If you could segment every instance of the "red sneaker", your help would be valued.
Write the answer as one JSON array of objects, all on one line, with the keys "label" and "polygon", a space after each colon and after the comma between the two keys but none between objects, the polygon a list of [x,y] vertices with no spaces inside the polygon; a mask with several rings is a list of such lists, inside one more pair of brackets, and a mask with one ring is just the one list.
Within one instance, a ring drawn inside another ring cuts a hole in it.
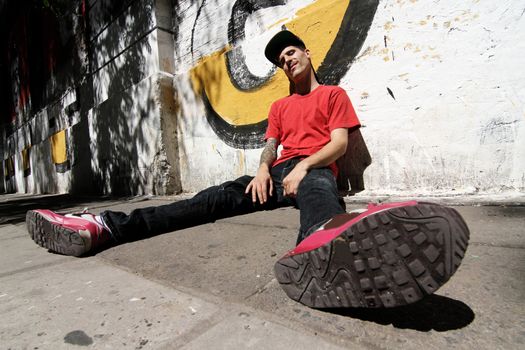
[{"label": "red sneaker", "polygon": [[31,237],[37,244],[50,250],[56,252],[66,255],[80,256],[99,246],[110,238],[109,231],[105,228],[103,224],[95,219],[95,215],[87,213],[60,215],[49,210],[29,210],[26,215],[26,222],[29,233]]},{"label": "red sneaker", "polygon": [[469,228],[456,210],[435,204],[412,201],[379,205],[369,205],[368,210],[359,214],[343,214],[335,217],[289,252],[275,264],[274,271],[277,279],[288,296],[312,308],[358,307],[376,308],[401,306],[415,302],[432,293],[448,281],[458,268],[467,248],[469,237]]}]

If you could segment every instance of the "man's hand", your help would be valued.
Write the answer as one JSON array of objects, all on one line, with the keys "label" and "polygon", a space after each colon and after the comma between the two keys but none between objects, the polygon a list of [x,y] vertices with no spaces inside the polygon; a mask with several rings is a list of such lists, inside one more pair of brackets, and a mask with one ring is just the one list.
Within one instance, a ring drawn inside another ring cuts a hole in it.
[{"label": "man's hand", "polygon": [[276,138],[268,138],[266,145],[261,154],[260,165],[256,175],[248,185],[245,192],[247,194],[251,192],[253,203],[256,203],[258,198],[261,204],[267,203],[268,195],[273,196],[273,183],[270,172],[270,168],[277,156],[277,150],[278,142]]},{"label": "man's hand", "polygon": [[297,195],[299,185],[310,169],[319,168],[328,166],[335,161],[345,153],[347,147],[348,131],[346,128],[337,128],[330,133],[331,139],[322,149],[300,161],[290,173],[283,179],[283,193],[285,196],[294,197]]},{"label": "man's hand", "polygon": [[283,192],[284,196],[295,197],[297,194],[299,185],[302,180],[307,174],[308,170],[305,164],[307,163],[299,162],[294,168],[283,180]]},{"label": "man's hand", "polygon": [[268,166],[262,163],[258,170],[256,175],[248,185],[245,192],[247,194],[251,192],[252,198],[253,203],[257,203],[257,198],[261,204],[266,203],[268,199],[268,195],[271,196],[273,195],[273,183]]}]

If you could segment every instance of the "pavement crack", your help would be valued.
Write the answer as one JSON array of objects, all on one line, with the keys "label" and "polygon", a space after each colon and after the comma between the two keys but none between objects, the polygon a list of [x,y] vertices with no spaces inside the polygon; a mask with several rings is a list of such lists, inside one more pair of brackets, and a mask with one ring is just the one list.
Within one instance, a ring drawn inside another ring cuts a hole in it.
[{"label": "pavement crack", "polygon": [[497,248],[516,249],[525,249],[525,245],[513,244],[497,244],[481,242],[469,242],[469,246],[476,246],[493,247]]},{"label": "pavement crack", "polygon": [[268,289],[268,287],[269,287],[276,282],[277,282],[276,278],[272,278],[269,282],[264,285],[263,287],[259,288],[252,293],[245,297],[244,300],[248,300],[249,299],[255,295],[262,293]]},{"label": "pavement crack", "polygon": [[211,315],[210,317],[199,322],[193,327],[173,340],[168,341],[159,348],[160,350],[169,349],[177,349],[189,343],[200,336],[204,334],[224,320],[229,314],[224,310],[219,310]]},{"label": "pavement crack", "polygon": [[238,222],[234,220],[221,220],[221,222],[215,222],[218,223],[223,223],[234,224],[240,226],[260,227],[274,228],[281,229],[297,229],[297,227],[286,226],[280,225],[271,225],[252,223],[246,223]]},{"label": "pavement crack", "polygon": [[28,235],[25,233],[26,234],[22,234],[14,236],[3,238],[0,239],[0,242],[14,240],[14,239],[18,239],[23,238],[21,239],[26,239]]},{"label": "pavement crack", "polygon": [[11,276],[16,274],[28,272],[45,268],[58,265],[71,261],[71,257],[64,256],[64,257],[52,262],[44,263],[39,265],[31,266],[15,270],[2,273],[0,273],[0,279],[2,278]]}]

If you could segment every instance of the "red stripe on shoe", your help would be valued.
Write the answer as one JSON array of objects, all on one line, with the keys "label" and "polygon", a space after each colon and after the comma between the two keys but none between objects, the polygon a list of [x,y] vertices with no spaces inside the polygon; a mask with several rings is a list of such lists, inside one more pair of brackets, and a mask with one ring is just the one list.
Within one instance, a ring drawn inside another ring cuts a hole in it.
[{"label": "red stripe on shoe", "polygon": [[373,204],[368,204],[368,210],[342,225],[336,228],[325,230],[320,230],[315,232],[306,238],[292,250],[287,253],[283,258],[307,252],[318,248],[330,242],[347,229],[359,221],[368,216],[378,212],[394,208],[409,206],[414,206],[419,203],[416,201],[409,201],[405,202],[401,202],[381,204],[377,205]]}]

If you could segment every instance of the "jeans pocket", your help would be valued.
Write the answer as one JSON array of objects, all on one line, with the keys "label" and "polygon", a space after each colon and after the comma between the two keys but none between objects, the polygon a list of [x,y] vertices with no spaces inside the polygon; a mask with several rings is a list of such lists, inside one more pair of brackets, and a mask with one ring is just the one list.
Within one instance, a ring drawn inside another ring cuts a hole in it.
[{"label": "jeans pocket", "polygon": [[282,183],[285,177],[290,173],[294,166],[295,165],[291,165],[284,167],[282,170],[280,178],[281,183]]},{"label": "jeans pocket", "polygon": [[287,161],[285,166],[283,167],[281,175],[281,183],[287,175],[291,172],[300,161],[300,160],[295,158]]}]

